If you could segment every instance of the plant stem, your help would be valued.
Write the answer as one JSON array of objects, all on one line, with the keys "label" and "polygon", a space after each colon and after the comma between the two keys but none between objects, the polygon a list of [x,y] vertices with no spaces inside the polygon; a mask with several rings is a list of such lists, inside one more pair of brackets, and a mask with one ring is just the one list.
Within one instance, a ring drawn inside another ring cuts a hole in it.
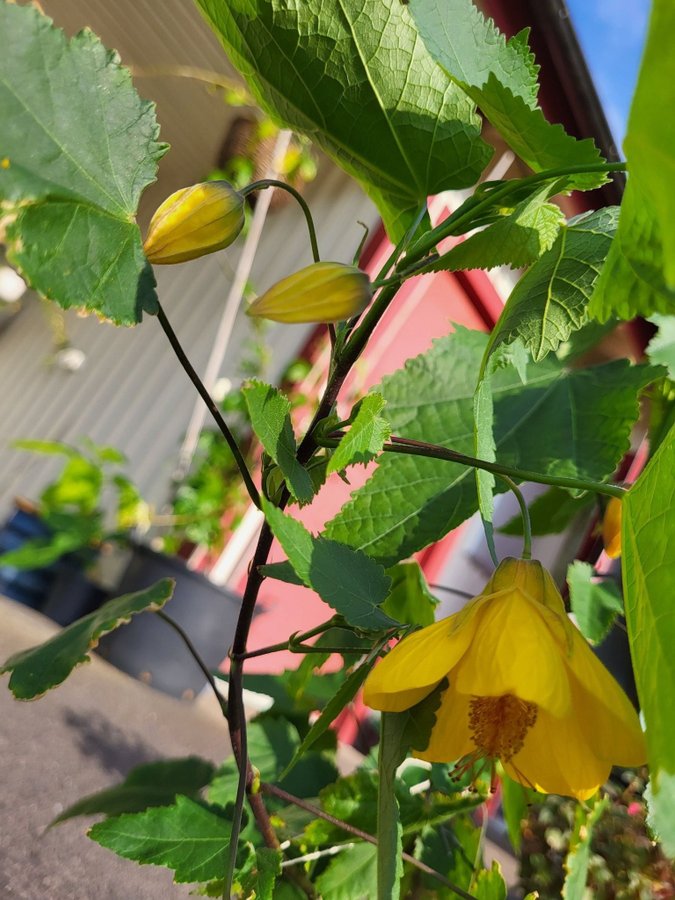
[{"label": "plant stem", "polygon": [[509,477],[505,475],[500,475],[499,477],[504,481],[515,496],[519,504],[523,525],[523,545],[522,558],[527,560],[531,559],[532,541],[531,521],[527,504],[521,491],[514,481]]},{"label": "plant stem", "polygon": [[[376,837],[350,824],[327,813],[319,807],[307,801],[297,797],[272,784],[264,783],[260,785],[262,792],[296,806],[348,833],[353,835],[366,842],[376,846],[378,842]],[[426,874],[440,882],[459,896],[468,900],[475,900],[474,896],[468,893],[447,879],[443,875],[410,854],[403,852],[402,858]]]},{"label": "plant stem", "polygon": [[[293,643],[297,642],[301,643],[314,636],[322,633],[335,625],[337,616],[306,632],[292,634],[287,641],[252,651],[246,652],[236,657],[239,660],[248,659],[264,655],[289,649]],[[231,658],[235,658],[234,653],[230,653]],[[317,648],[317,652],[322,652],[321,648]]]},{"label": "plant stem", "polygon": [[[551,475],[499,464],[459,453],[450,449],[440,446],[392,435],[389,443],[384,443],[383,451],[412,455],[416,455],[445,460],[488,471],[503,478],[516,479],[576,490],[590,491],[621,499],[628,492],[625,488],[615,485],[562,476]],[[321,441],[322,446],[335,447],[343,435],[336,432]]]},{"label": "plant stem", "polygon": [[261,179],[250,184],[241,189],[240,193],[244,196],[257,190],[264,190],[271,187],[281,189],[293,196],[300,206],[304,214],[308,228],[311,247],[313,258],[315,263],[320,261],[320,257],[315,227],[310,209],[301,194],[289,184],[279,180],[273,179]]},{"label": "plant stem", "polygon": [[159,608],[154,613],[176,631],[204,675],[214,694],[219,704],[224,718],[227,720],[228,716],[228,710],[227,703],[224,697],[220,694],[214,677],[189,637],[182,627],[172,618]]},{"label": "plant stem", "polygon": [[206,405],[224,437],[234,457],[251,500],[257,508],[261,509],[261,502],[259,494],[242,454],[234,437],[217,406],[191,364],[166,316],[166,315],[159,301],[157,317],[180,363]]}]

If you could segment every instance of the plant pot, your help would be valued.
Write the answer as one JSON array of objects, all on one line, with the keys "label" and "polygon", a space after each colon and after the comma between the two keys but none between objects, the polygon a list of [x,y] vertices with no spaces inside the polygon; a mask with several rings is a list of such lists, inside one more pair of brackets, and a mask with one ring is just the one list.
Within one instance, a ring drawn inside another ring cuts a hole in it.
[{"label": "plant pot", "polygon": [[[133,548],[133,556],[115,594],[119,595],[143,589],[166,577],[175,578],[176,585],[173,597],[166,605],[165,612],[184,629],[208,667],[213,670],[226,658],[233,636],[241,601],[239,596],[214,584],[201,574],[188,569],[182,560],[160,554],[139,544]],[[176,632],[156,615],[148,613],[134,617],[130,623],[105,636],[99,644],[98,651],[109,662],[124,671],[175,697],[192,698],[207,684],[203,674]]]}]

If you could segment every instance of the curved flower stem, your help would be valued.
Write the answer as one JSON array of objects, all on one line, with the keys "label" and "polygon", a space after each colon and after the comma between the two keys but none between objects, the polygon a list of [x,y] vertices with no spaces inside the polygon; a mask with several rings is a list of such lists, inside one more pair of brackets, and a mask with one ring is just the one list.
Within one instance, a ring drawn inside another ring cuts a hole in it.
[{"label": "curved flower stem", "polygon": [[251,500],[257,508],[261,508],[261,502],[259,494],[239,447],[234,437],[216,404],[190,362],[181,345],[159,301],[157,317],[180,363],[200,395],[223,435],[233,455]]},{"label": "curved flower stem", "polygon": [[499,476],[505,482],[518,501],[522,518],[523,526],[523,545],[522,558],[527,560],[531,559],[532,543],[531,521],[528,506],[522,493],[516,483],[509,477],[504,474]]},{"label": "curved flower stem", "polygon": [[174,629],[184,643],[187,649],[201,670],[212,690],[218,702],[224,718],[227,720],[228,716],[228,709],[226,700],[220,693],[213,675],[194,645],[188,635],[178,623],[161,609],[156,609],[155,614],[164,621],[173,629]]},{"label": "curved flower stem", "polygon": [[[376,846],[378,842],[376,837],[350,824],[327,813],[316,805],[295,796],[272,784],[264,783],[260,785],[262,792],[296,806],[348,833],[353,835],[366,842]],[[402,858],[423,872],[441,883],[464,900],[477,900],[474,896],[453,883],[438,872],[410,854],[402,852]]]},{"label": "curved flower stem", "polygon": [[294,188],[290,185],[282,181],[274,179],[261,179],[250,184],[241,189],[239,193],[244,197],[257,190],[263,190],[273,187],[283,190],[293,196],[300,206],[304,214],[307,224],[313,258],[315,263],[320,261],[320,257],[315,227],[310,209],[301,194]]},{"label": "curved flower stem", "polygon": [[[288,640],[253,651],[249,651],[235,657],[234,653],[230,653],[230,657],[240,660],[253,658],[272,653],[290,649],[294,643],[302,643],[312,637],[323,633],[335,625],[338,617],[334,617],[329,620],[308,631],[291,635]],[[317,648],[315,652],[322,652],[323,648]]]}]

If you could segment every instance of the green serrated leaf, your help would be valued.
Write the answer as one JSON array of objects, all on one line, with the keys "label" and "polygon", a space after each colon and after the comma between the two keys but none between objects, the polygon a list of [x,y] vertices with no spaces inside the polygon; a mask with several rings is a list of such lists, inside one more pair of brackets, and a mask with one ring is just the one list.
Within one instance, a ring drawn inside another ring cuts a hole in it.
[{"label": "green serrated leaf", "polygon": [[658,826],[658,834],[668,854],[675,854],[675,807],[672,801],[675,794],[675,723],[672,714],[672,697],[675,691],[675,657],[672,651],[675,641],[675,607],[672,602],[675,585],[675,569],[673,565],[673,549],[675,542],[675,428],[671,428],[658,450],[622,503],[622,566],[626,620],[640,704],[645,721],[651,780],[651,817]]},{"label": "green serrated leaf", "polygon": [[197,757],[188,757],[183,759],[165,760],[143,764],[132,769],[122,783],[83,798],[70,806],[52,821],[52,826],[77,816],[102,813],[108,816],[139,812],[151,807],[173,805],[177,795],[194,796],[211,781],[215,770],[211,763]]},{"label": "green serrated leaf", "polygon": [[39,696],[64,681],[75,667],[89,660],[89,652],[96,647],[100,637],[127,622],[136,614],[161,608],[172,596],[175,583],[173,579],[162,579],[151,587],[110,600],[94,612],[78,620],[41,645],[22,651],[11,656],[0,669],[0,673],[11,672],[9,687],[17,699],[28,700]]},{"label": "green serrated leaf", "polygon": [[[540,472],[598,480],[609,477],[629,445],[629,434],[638,414],[637,393],[659,373],[650,367],[632,367],[624,360],[588,369],[565,372],[556,360],[550,357],[535,367],[528,367],[528,382],[525,386],[512,366],[493,373],[494,431],[499,463]],[[460,464],[407,455],[385,454],[373,475],[327,526],[326,536],[362,550],[389,566],[444,536],[478,509],[473,471]],[[384,379],[378,389],[387,400],[387,415],[395,434],[444,446],[473,456],[473,408],[466,384],[476,384],[487,339],[482,333],[462,329],[435,342],[431,350],[407,362],[403,369]]]},{"label": "green serrated leaf", "polygon": [[358,411],[348,431],[340,441],[328,464],[327,473],[337,472],[357,463],[366,464],[380,452],[391,431],[389,424],[380,414],[385,405],[384,399],[378,393],[370,393],[360,401]]},{"label": "green serrated leaf", "polygon": [[[428,51],[448,75],[467,92],[517,155],[536,172],[571,166],[597,165],[603,160],[592,140],[578,141],[565,133],[562,126],[549,124],[537,104],[537,71],[522,34],[507,43],[490,21],[485,19],[470,0],[410,0],[410,10]],[[569,178],[566,189],[589,190],[605,182],[606,176],[602,173],[581,173]]]},{"label": "green serrated leaf", "polygon": [[587,896],[586,886],[591,855],[591,843],[593,836],[594,827],[610,804],[609,796],[601,799],[597,798],[590,809],[585,808],[582,804],[577,805],[575,812],[575,826],[570,842],[570,848],[565,863],[565,867],[567,872],[562,891],[562,900],[584,900]]},{"label": "green serrated leaf", "polygon": [[110,818],[93,826],[87,834],[90,838],[120,856],[145,864],[164,866],[175,871],[175,882],[190,882],[209,881],[217,878],[226,870],[232,824],[230,818],[220,809],[206,807],[186,797],[178,796],[175,805],[151,808],[143,812]]},{"label": "green serrated leaf", "polygon": [[158,129],[152,104],[141,100],[134,90],[129,73],[89,30],[69,40],[32,6],[0,3],[0,29],[6,46],[0,61],[0,161],[0,209],[9,216],[5,239],[10,260],[34,289],[65,307],[83,307],[122,325],[140,322],[143,310],[156,311],[155,281],[143,251],[140,233],[135,217],[141,190],[155,179],[157,163],[168,147],[157,142]]},{"label": "green serrated leaf", "polygon": [[314,589],[325,602],[344,617],[347,622],[356,627],[377,630],[391,627],[398,624],[378,608],[388,595],[391,581],[382,568],[364,554],[336,541],[313,537],[301,523],[263,500],[263,507],[268,522],[275,536],[288,556],[291,564],[305,585]]},{"label": "green serrated leaf", "polygon": [[281,873],[281,867],[282,855],[280,851],[264,847],[256,849],[256,900],[273,900],[274,890],[277,878]]},{"label": "green serrated leaf", "polygon": [[370,843],[358,842],[352,846],[347,847],[334,858],[316,880],[316,886],[323,900],[372,900],[377,896],[377,848]]},{"label": "green serrated leaf", "polygon": [[576,619],[579,628],[587,640],[595,644],[601,643],[609,632],[617,616],[623,614],[623,603],[619,587],[610,580],[593,580],[595,574],[592,566],[586,562],[576,561],[568,567],[567,578],[570,593],[571,609]]},{"label": "green serrated leaf", "polygon": [[[588,492],[577,497],[563,488],[552,487],[536,498],[529,506],[529,511],[532,535],[537,536],[561,533],[583,512],[588,512],[593,506],[595,502],[594,495]],[[518,514],[511,521],[497,529],[503,534],[522,536],[523,532],[522,516]]]},{"label": "green serrated leaf", "polygon": [[521,339],[530,351],[534,360],[539,361],[569,338],[571,333],[583,327],[588,322],[588,304],[617,227],[618,208],[610,207],[596,212],[579,216],[562,229],[554,245],[530,269],[520,280],[512,292],[492,333],[487,352],[490,356],[502,345]]},{"label": "green serrated leaf", "polygon": [[[618,229],[588,305],[588,314],[601,322],[605,322],[613,318],[629,319],[638,315],[649,316],[657,311],[666,315],[675,313],[675,288],[668,287],[664,278],[664,254],[661,231],[650,198],[641,195],[632,178],[627,183],[622,202]],[[664,185],[664,191],[670,190],[670,185]]]},{"label": "green serrated leaf", "polygon": [[398,0],[307,0],[291,8],[281,0],[198,0],[198,4],[222,41],[232,62],[241,71],[259,102],[277,121],[308,136],[361,184],[380,209],[389,234],[397,241],[428,197],[443,190],[471,186],[490,159],[491,151],[479,137],[480,127],[473,103],[437,66],[419,38],[407,7]]},{"label": "green serrated leaf", "polygon": [[481,869],[478,873],[476,877],[474,892],[477,900],[506,900],[507,892],[507,886],[501,872],[501,867],[497,861],[493,860],[492,865],[490,869]]},{"label": "green serrated leaf", "polygon": [[486,269],[508,265],[514,268],[523,268],[536,261],[555,241],[565,217],[559,206],[548,201],[549,196],[557,191],[549,183],[539,187],[527,198],[515,206],[513,210],[482,230],[459,243],[433,263],[424,268],[424,272],[481,268]]},{"label": "green serrated leaf", "polygon": [[435,611],[438,601],[429,591],[424,575],[418,562],[413,561],[399,563],[387,571],[392,580],[390,593],[383,605],[383,610],[395,620],[404,624],[425,626],[432,624],[435,620]]},{"label": "green serrated leaf", "polygon": [[296,456],[297,448],[290,417],[290,402],[281,391],[267,384],[257,381],[249,381],[243,386],[242,391],[249,413],[253,429],[268,454],[281,469],[290,492],[299,502],[309,502],[315,494],[310,475],[298,461]]},{"label": "green serrated leaf", "polygon": [[353,699],[363,684],[365,679],[375,663],[375,658],[364,663],[352,672],[339,688],[337,692],[326,705],[304,738],[280,776],[280,780],[284,779],[306,753],[327,730],[336,718]]}]

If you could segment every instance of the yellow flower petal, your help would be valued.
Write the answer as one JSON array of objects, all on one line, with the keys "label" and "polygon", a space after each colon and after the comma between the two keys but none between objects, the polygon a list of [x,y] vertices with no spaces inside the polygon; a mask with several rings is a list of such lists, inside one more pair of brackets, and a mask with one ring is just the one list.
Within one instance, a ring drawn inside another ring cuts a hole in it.
[{"label": "yellow flower petal", "polygon": [[559,718],[539,709],[536,723],[527,734],[523,748],[505,766],[507,773],[513,779],[543,792],[575,797],[583,801],[592,796],[607,779],[612,765],[595,755],[586,735],[585,729],[573,711],[567,717]]},{"label": "yellow flower petal", "polygon": [[417,758],[432,762],[452,762],[460,759],[474,751],[475,747],[469,731],[469,709],[470,697],[457,693],[451,685],[443,694],[441,704],[436,713],[436,722],[433,728],[429,745],[425,750],[414,750],[413,755]]},{"label": "yellow flower petal", "polygon": [[495,571],[483,593],[495,592],[503,590],[519,589],[531,599],[544,605],[559,615],[565,615],[565,607],[561,596],[550,574],[539,561],[510,558],[505,558]]},{"label": "yellow flower petal", "polygon": [[622,501],[619,498],[613,497],[609,501],[603,518],[602,527],[602,531],[603,543],[606,554],[611,558],[615,559],[621,556]]},{"label": "yellow flower petal", "polygon": [[563,716],[570,708],[570,695],[567,672],[559,644],[554,638],[544,616],[546,609],[528,599],[518,588],[482,606],[481,611],[474,619],[479,621],[475,646],[462,659],[449,679],[460,693],[491,697],[509,694],[546,709],[556,716]]},{"label": "yellow flower petal", "polygon": [[568,660],[571,677],[570,682],[573,694],[573,703],[578,717],[593,746],[594,753],[616,765],[635,766],[645,764],[647,757],[645,741],[636,711],[621,687],[594,654],[580,632],[574,629],[572,653]]},{"label": "yellow flower petal", "polygon": [[405,638],[379,662],[367,678],[364,689],[364,702],[370,707],[384,711],[399,711],[410,708],[430,693],[445,676],[466,651],[474,635],[475,629],[475,619],[470,619],[460,627],[456,627],[456,616],[451,616],[417,631]]}]

